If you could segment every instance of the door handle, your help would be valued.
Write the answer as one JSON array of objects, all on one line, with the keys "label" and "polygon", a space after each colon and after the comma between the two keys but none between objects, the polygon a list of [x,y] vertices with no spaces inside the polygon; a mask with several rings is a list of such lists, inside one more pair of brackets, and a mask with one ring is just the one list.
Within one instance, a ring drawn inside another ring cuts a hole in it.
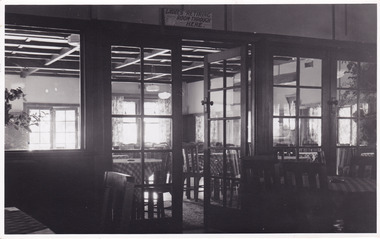
[{"label": "door handle", "polygon": [[204,100],[201,101],[201,104],[204,105],[211,105],[212,106],[214,102],[213,101],[209,101],[207,97],[205,97]]}]

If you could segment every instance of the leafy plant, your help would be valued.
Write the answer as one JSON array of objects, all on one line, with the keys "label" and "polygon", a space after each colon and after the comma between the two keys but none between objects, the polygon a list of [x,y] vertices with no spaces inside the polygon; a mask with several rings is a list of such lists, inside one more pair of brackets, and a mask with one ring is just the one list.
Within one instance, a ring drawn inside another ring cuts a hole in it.
[{"label": "leafy plant", "polygon": [[11,100],[12,101],[13,101],[21,99],[25,101],[26,101],[25,96],[26,96],[20,87],[17,88],[8,90],[6,87],[5,92],[5,125],[8,126],[13,126],[13,127],[18,130],[20,129],[24,129],[31,133],[30,126],[35,125],[39,126],[38,125],[40,121],[42,116],[39,114],[33,114],[29,115],[29,114],[23,111],[21,113],[13,114],[9,112],[12,108]]}]

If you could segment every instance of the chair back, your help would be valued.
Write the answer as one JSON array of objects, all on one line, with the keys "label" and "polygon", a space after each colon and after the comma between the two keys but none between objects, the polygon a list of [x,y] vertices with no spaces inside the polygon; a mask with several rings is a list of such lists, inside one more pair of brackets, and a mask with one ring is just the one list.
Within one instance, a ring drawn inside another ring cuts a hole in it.
[{"label": "chair back", "polygon": [[132,213],[132,208],[134,192],[134,178],[128,175],[116,172],[106,171],[104,177],[104,192],[103,205],[101,214],[101,218],[100,229],[101,233],[124,233],[128,232]]},{"label": "chair back", "polygon": [[201,173],[201,169],[200,165],[198,152],[198,148],[196,143],[184,143],[183,146],[183,156],[184,164],[183,171],[186,173],[193,173],[197,174]]},{"label": "chair back", "polygon": [[282,162],[282,167],[284,179],[285,186],[292,191],[300,192],[301,191],[308,191],[327,190],[328,185],[327,180],[326,165],[322,163],[298,162]]},{"label": "chair back", "polygon": [[238,149],[227,149],[226,152],[227,157],[228,169],[230,176],[235,177],[240,177],[241,173],[241,167],[240,150]]},{"label": "chair back", "polygon": [[370,178],[375,179],[376,177],[376,153],[368,153],[358,152],[352,160],[350,165],[349,176],[354,177],[366,178]]}]

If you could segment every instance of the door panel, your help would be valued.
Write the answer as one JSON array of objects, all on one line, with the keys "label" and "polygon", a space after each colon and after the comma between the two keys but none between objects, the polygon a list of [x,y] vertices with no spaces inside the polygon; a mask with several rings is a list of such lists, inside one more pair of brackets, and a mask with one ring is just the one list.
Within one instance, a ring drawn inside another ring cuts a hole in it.
[{"label": "door panel", "polygon": [[[223,229],[223,231],[233,230],[230,223],[231,215],[238,215],[240,210],[240,156],[246,155],[247,135],[247,122],[247,109],[248,81],[247,60],[247,47],[241,47],[209,55],[205,57],[205,98],[203,102],[205,109],[205,141],[206,145],[205,150],[205,223],[206,227],[217,228]],[[231,214],[231,210],[236,212]]]}]

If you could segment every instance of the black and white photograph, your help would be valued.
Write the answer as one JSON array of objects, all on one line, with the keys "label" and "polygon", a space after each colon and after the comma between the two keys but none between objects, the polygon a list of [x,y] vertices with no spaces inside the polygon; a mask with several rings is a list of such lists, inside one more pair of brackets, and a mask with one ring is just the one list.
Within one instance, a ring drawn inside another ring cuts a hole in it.
[{"label": "black and white photograph", "polygon": [[49,238],[74,235],[91,238],[136,237],[248,237],[378,237],[377,201],[377,78],[378,6],[376,2],[266,3],[249,1],[211,2],[103,2],[21,2],[6,0],[2,4],[0,64],[5,102],[4,109],[2,181],[2,203],[4,207],[0,238],[21,238],[32,236]]}]

